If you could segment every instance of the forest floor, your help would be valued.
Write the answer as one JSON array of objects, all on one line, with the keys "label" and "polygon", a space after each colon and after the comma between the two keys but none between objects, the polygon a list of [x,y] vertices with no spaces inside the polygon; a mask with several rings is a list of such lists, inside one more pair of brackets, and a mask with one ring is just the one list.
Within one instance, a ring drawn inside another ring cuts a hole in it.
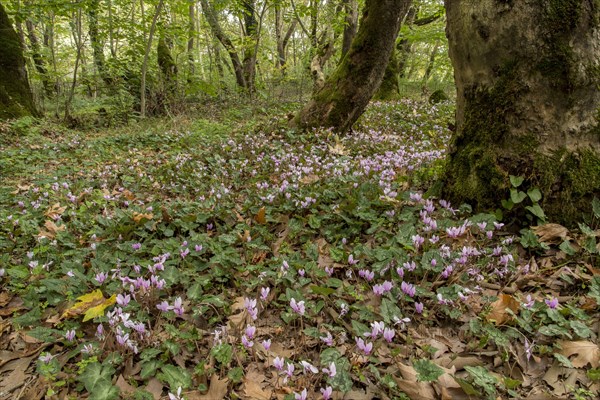
[{"label": "forest floor", "polygon": [[[452,205],[434,196],[433,184],[441,173],[454,109],[452,104],[431,105],[409,100],[392,103],[373,103],[352,134],[341,138],[326,131],[300,135],[279,127],[275,120],[286,110],[264,107],[215,105],[203,114],[209,118],[152,121],[128,127],[79,132],[49,123],[23,120],[0,126],[0,399],[323,399],[596,399],[599,393],[600,363],[599,332],[600,277],[598,218],[571,231],[557,224],[532,224],[537,219],[521,204],[523,220],[498,221],[498,215],[472,213],[467,206]],[[600,217],[600,202],[595,203],[596,218]]]}]

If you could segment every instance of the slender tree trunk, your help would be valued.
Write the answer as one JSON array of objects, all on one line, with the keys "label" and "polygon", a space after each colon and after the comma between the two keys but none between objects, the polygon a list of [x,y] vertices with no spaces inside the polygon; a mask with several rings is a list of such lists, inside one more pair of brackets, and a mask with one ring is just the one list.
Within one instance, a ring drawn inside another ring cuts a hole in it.
[{"label": "slender tree trunk", "polygon": [[91,0],[89,4],[88,13],[88,18],[89,36],[93,54],[94,63],[99,74],[103,82],[108,86],[112,85],[112,81],[107,71],[104,52],[104,44],[100,37],[98,23],[99,0]]},{"label": "slender tree trunk", "polygon": [[191,82],[192,78],[194,74],[194,66],[195,62],[194,55],[194,44],[196,33],[196,23],[195,2],[192,2],[188,7],[188,40],[187,44],[188,62],[188,82]]},{"label": "slender tree trunk", "polygon": [[213,34],[226,49],[230,57],[236,77],[236,82],[241,88],[247,88],[245,78],[244,69],[234,45],[228,37],[224,33],[219,24],[216,13],[212,7],[208,2],[208,0],[200,0],[203,12]]},{"label": "slender tree trunk", "polygon": [[278,65],[284,77],[286,73],[287,63],[287,55],[286,51],[288,43],[296,27],[298,21],[295,19],[289,24],[287,31],[283,35],[283,19],[281,13],[281,7],[276,4],[275,7],[275,26],[278,62]]},{"label": "slender tree trunk", "polygon": [[399,82],[397,50],[394,48],[390,57],[390,59],[386,67],[383,79],[376,93],[373,97],[373,99],[387,101],[399,98],[400,92]]},{"label": "slender tree trunk", "polygon": [[509,174],[526,178],[520,189],[539,188],[543,194],[542,207],[555,221],[573,224],[581,215],[581,211],[589,212],[592,197],[600,193],[600,129],[599,125],[600,95],[600,51],[600,3],[587,0],[558,1],[550,0],[524,0],[517,2],[490,0],[446,0],[447,22],[450,56],[454,67],[457,90],[457,129],[453,137],[442,196],[456,203],[469,202],[478,210],[498,207],[499,198],[508,198]]},{"label": "slender tree trunk", "polygon": [[65,104],[64,120],[68,122],[71,118],[71,107],[77,82],[78,71],[82,56],[83,43],[82,32],[82,15],[80,8],[73,12],[73,20],[71,24],[73,39],[76,46],[76,56],[70,90],[69,90]]},{"label": "slender tree trunk", "polygon": [[331,127],[340,132],[347,132],[363,112],[372,96],[379,86],[382,79],[397,36],[401,21],[411,4],[411,0],[366,0],[357,34],[353,41],[349,51],[336,70],[326,81],[322,89],[315,93],[309,102],[292,121],[292,125],[304,129],[320,126]]},{"label": "slender tree trunk", "polygon": [[32,94],[29,85],[23,52],[19,38],[12,25],[2,4],[0,2],[0,43],[3,43],[0,47],[0,119],[16,118],[27,115],[40,116],[35,107]]},{"label": "slender tree trunk", "polygon": [[33,61],[35,68],[39,75],[44,89],[45,96],[49,98],[52,97],[53,93],[52,85],[49,79],[46,63],[43,57],[39,40],[35,31],[35,27],[32,21],[28,19],[25,23],[27,31],[27,34],[31,48]]},{"label": "slender tree trunk", "polygon": [[358,4],[357,0],[342,0],[344,8],[345,16],[345,24],[343,33],[341,55],[340,61],[346,55],[350,48],[351,43],[355,36],[358,28]]},{"label": "slender tree trunk", "polygon": [[160,0],[156,7],[152,22],[149,33],[145,51],[144,56],[141,73],[140,102],[140,108],[141,118],[145,118],[146,114],[146,79],[149,56],[152,45],[153,36],[156,28],[157,21],[163,6],[165,0]]},{"label": "slender tree trunk", "polygon": [[244,12],[244,26],[245,30],[244,45],[243,71],[246,88],[251,95],[255,91],[256,62],[258,38],[258,22],[256,18],[255,4],[255,0],[243,0],[242,5]]},{"label": "slender tree trunk", "polygon": [[427,67],[423,77],[422,84],[423,88],[426,88],[429,79],[433,70],[435,63],[435,59],[439,50],[440,42],[441,41],[437,40],[431,52]]}]

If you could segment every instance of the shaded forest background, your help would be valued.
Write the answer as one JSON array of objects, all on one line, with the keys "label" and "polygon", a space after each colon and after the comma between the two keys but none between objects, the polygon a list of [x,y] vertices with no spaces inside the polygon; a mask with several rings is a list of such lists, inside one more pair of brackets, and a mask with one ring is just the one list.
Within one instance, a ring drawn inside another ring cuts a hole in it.
[{"label": "shaded forest background", "polygon": [[[153,1],[90,0],[75,2],[4,1],[25,50],[30,82],[38,109],[63,119],[73,126],[115,125],[144,116],[171,115],[191,110],[205,103],[230,99],[250,99],[254,101],[303,102],[322,85],[326,75],[334,69],[348,49],[357,27],[361,1],[351,0],[329,1],[261,1],[251,0],[213,1],[165,0]],[[375,98],[388,99],[426,94],[442,88],[447,93],[453,92],[452,68],[448,56],[443,1],[421,0],[414,3],[405,18],[384,81]]]}]

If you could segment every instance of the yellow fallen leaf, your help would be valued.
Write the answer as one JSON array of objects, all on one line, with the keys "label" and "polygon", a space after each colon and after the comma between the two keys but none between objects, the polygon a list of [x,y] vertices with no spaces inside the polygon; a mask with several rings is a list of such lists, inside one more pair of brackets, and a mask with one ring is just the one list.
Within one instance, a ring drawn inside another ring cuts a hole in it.
[{"label": "yellow fallen leaf", "polygon": [[103,315],[105,309],[116,303],[116,295],[111,296],[109,299],[105,299],[100,289],[96,289],[95,291],[88,293],[77,298],[77,302],[73,306],[69,308],[62,314],[61,319],[66,318],[72,318],[84,314],[84,322],[97,316]]},{"label": "yellow fallen leaf", "polygon": [[152,213],[140,213],[134,212],[133,215],[133,219],[136,224],[141,222],[141,221],[145,219],[148,220],[152,220],[154,216]]},{"label": "yellow fallen leaf", "polygon": [[265,224],[266,222],[266,210],[264,206],[260,208],[260,209],[255,217],[256,222],[260,224]]}]

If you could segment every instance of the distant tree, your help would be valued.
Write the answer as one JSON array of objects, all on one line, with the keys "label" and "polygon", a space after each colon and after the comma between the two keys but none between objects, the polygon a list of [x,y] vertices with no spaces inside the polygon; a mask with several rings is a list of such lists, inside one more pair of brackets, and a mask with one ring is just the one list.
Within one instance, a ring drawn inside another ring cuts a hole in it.
[{"label": "distant tree", "polygon": [[293,120],[291,125],[305,129],[319,126],[326,127],[331,127],[340,132],[345,132],[349,130],[363,112],[371,98],[381,82],[397,36],[401,21],[411,5],[411,0],[366,0],[358,30],[346,55],[336,69],[326,80],[322,88],[313,94],[312,98]]},{"label": "distant tree", "polygon": [[39,115],[35,107],[32,94],[29,86],[23,53],[22,44],[2,4],[0,2],[0,119],[15,118],[27,115]]},{"label": "distant tree", "polygon": [[581,210],[589,209],[593,195],[600,195],[600,8],[599,1],[581,0],[525,0],[521,1],[475,0],[446,0],[447,32],[457,88],[456,132],[453,136],[442,195],[456,203],[469,202],[479,210],[497,207],[500,198],[506,198],[510,187],[509,175],[525,177],[523,188],[539,188],[543,194],[542,208],[560,222],[572,222],[581,215]]}]

